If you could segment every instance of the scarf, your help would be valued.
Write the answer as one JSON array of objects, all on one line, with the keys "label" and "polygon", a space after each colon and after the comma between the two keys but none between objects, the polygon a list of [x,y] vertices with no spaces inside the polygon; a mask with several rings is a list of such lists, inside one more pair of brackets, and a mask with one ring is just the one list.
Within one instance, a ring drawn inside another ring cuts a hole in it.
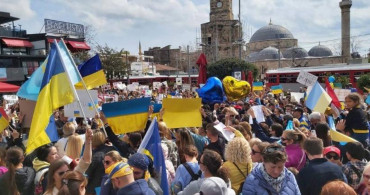
[{"label": "scarf", "polygon": [[263,164],[262,165],[261,167],[260,165],[260,169],[262,173],[263,178],[267,181],[267,183],[271,185],[278,193],[280,192],[283,181],[285,177],[285,171],[283,170],[279,177],[275,178],[271,177],[267,172]]}]

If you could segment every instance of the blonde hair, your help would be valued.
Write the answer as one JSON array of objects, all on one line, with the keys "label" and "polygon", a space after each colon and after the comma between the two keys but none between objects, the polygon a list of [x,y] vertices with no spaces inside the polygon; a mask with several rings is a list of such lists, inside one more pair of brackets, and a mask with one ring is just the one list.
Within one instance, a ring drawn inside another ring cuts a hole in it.
[{"label": "blonde hair", "polygon": [[254,145],[258,143],[263,142],[258,138],[251,138],[249,141],[250,148],[253,148]]},{"label": "blonde hair", "polygon": [[306,137],[301,131],[297,130],[286,130],[282,133],[286,136],[286,139],[291,140],[293,140],[294,144],[300,144],[303,149],[303,142],[305,141]]},{"label": "blonde hair", "polygon": [[83,145],[83,141],[79,135],[75,134],[70,136],[69,136],[66,149],[66,155],[71,158],[74,159],[76,159],[80,157]]},{"label": "blonde hair", "polygon": [[163,138],[164,137],[168,139],[172,139],[171,136],[170,131],[167,127],[165,122],[161,121],[157,123],[159,124],[158,125],[160,136],[161,137]]},{"label": "blonde hair", "polygon": [[120,162],[118,161],[127,162],[127,159],[122,157],[119,153],[118,151],[114,150],[108,152],[103,156],[108,156],[115,162]]},{"label": "blonde hair", "polygon": [[300,123],[298,119],[296,118],[293,119],[293,124],[295,128],[299,128],[300,127]]},{"label": "blonde hair", "polygon": [[229,161],[236,163],[252,163],[251,154],[251,149],[249,144],[248,141],[243,138],[239,137],[236,137],[228,143],[225,149],[225,158],[228,162]]},{"label": "blonde hair", "polygon": [[94,131],[94,133],[92,139],[92,147],[95,148],[99,146],[104,144],[106,139],[106,138],[103,132],[99,130],[98,130]]},{"label": "blonde hair", "polygon": [[63,128],[63,132],[64,136],[69,136],[75,133],[76,127],[74,123],[72,122],[68,122],[64,124]]}]

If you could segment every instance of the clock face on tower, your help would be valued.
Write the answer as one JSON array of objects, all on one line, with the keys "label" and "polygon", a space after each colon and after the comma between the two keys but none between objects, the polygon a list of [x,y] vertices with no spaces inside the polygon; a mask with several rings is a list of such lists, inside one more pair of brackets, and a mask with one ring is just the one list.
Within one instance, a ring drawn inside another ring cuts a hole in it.
[{"label": "clock face on tower", "polygon": [[222,7],[223,3],[222,5],[222,2],[218,1],[220,2],[216,2],[218,3],[216,4],[218,8]]}]

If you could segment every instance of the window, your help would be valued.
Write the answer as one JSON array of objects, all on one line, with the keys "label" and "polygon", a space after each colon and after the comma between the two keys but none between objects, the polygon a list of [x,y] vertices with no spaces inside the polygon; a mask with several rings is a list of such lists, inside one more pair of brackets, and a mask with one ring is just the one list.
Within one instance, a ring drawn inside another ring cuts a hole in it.
[{"label": "window", "polygon": [[40,65],[38,61],[23,61],[22,64],[23,69],[24,73],[24,75],[28,76],[32,76],[31,75]]}]

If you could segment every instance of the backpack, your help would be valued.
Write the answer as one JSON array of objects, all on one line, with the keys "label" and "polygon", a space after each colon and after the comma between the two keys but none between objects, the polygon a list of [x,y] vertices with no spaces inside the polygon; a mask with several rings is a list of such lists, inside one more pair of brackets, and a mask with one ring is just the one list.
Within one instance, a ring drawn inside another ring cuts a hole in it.
[{"label": "backpack", "polygon": [[44,191],[43,187],[42,182],[46,173],[48,172],[49,168],[50,167],[44,167],[42,168],[36,172],[36,174],[34,182],[35,186],[34,195],[43,195]]},{"label": "backpack", "polygon": [[187,163],[185,163],[181,164],[183,165],[191,176],[191,179],[189,183],[192,181],[197,180],[201,177],[202,173],[200,169],[196,175],[191,168]]}]

